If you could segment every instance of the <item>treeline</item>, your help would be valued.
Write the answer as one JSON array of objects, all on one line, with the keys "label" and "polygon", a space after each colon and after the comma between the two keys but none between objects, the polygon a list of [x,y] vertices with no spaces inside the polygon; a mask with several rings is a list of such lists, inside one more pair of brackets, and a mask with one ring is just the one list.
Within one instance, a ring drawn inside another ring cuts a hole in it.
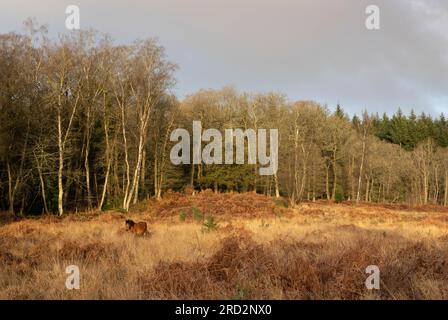
[{"label": "treeline", "polygon": [[[57,213],[61,215],[67,210],[120,208],[126,210],[147,197],[162,197],[166,190],[212,189],[217,192],[254,191],[274,196],[285,196],[292,202],[321,199],[424,204],[430,203],[448,205],[448,126],[443,116],[435,120],[428,116],[403,115],[399,110],[393,117],[364,114],[349,119],[338,105],[335,113],[313,101],[290,102],[284,95],[276,93],[241,93],[231,88],[216,90],[201,90],[180,101],[170,92],[175,82],[173,75],[177,66],[167,61],[163,47],[154,40],[137,41],[131,45],[116,45],[109,39],[94,32],[81,32],[62,36],[56,41],[47,40],[44,30],[28,22],[29,35],[0,34],[0,209],[16,213]],[[203,128],[279,129],[279,170],[275,176],[259,176],[258,165],[172,165],[169,156],[172,145],[170,134],[176,127],[191,130],[193,120],[201,121]]]},{"label": "treeline", "polygon": [[[427,139],[430,138],[441,147],[445,148],[448,147],[448,123],[443,113],[438,119],[434,119],[430,116],[423,113],[417,117],[413,110],[409,116],[404,115],[400,109],[390,118],[385,113],[380,119],[377,114],[373,118],[374,134],[381,139],[401,146],[406,150],[411,151],[421,143]],[[357,124],[360,120],[355,116],[352,123]]]}]

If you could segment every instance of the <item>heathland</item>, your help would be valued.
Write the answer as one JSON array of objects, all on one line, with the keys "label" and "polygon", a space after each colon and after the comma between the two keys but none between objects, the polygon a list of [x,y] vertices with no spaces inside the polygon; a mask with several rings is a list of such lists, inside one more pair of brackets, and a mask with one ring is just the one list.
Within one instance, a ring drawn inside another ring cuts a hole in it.
[{"label": "heathland", "polygon": [[[0,225],[0,299],[9,299],[413,299],[448,299],[448,209],[440,206],[416,206],[319,202],[306,202],[290,208],[287,201],[252,193],[216,193],[205,191],[192,195],[168,192],[162,200],[150,200],[139,203],[127,213],[117,211],[74,213],[60,217],[45,215],[38,218],[8,218],[6,213],[2,214],[3,220]],[[365,268],[370,265],[376,265],[380,268],[381,290],[368,290],[365,286]],[[65,286],[66,277],[65,268],[69,265],[78,265],[81,275],[80,290],[68,290]],[[141,238],[125,231],[125,222],[127,218],[148,223],[150,234]]]}]

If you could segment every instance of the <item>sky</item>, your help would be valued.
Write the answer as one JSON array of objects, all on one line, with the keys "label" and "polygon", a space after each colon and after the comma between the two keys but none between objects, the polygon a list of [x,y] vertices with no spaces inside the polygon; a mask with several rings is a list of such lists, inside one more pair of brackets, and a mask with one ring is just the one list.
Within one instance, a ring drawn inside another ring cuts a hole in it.
[{"label": "sky", "polygon": [[[80,7],[81,29],[93,29],[110,34],[116,43],[130,43],[136,39],[156,37],[166,49],[169,60],[179,65],[175,93],[181,98],[200,89],[217,89],[229,85],[240,91],[279,92],[286,94],[290,100],[315,100],[332,108],[339,103],[349,114],[360,113],[365,109],[371,112],[394,113],[399,107],[408,114],[412,108],[417,113],[425,112],[436,116],[443,112],[448,115],[448,1],[444,0],[139,0],[68,0],[0,0],[0,32],[23,32],[23,20],[33,16],[39,23],[48,24],[50,36],[55,37],[61,32],[65,32],[66,6],[73,4]],[[365,27],[366,7],[373,4],[380,8],[380,30],[369,30]]]}]

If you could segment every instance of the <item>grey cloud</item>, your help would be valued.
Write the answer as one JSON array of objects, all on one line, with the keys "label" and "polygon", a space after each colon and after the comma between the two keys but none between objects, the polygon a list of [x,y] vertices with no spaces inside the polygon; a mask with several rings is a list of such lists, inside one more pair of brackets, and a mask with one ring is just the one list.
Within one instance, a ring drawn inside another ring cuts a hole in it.
[{"label": "grey cloud", "polygon": [[[367,109],[374,112],[394,111],[398,106],[407,112],[411,109],[437,114],[443,111],[448,112],[448,2],[441,0],[257,0],[212,0],[95,1],[79,0],[83,27],[91,27],[110,34],[119,42],[128,42],[137,37],[159,36],[171,59],[180,64],[177,93],[181,96],[202,88],[218,88],[230,83],[240,90],[281,91],[293,99],[313,99],[333,106],[339,102],[351,113]],[[2,32],[19,29],[23,20],[29,16],[35,16],[39,21],[48,23],[53,33],[64,31],[64,7],[74,1],[42,0],[38,4],[30,0],[2,0],[0,15],[0,28]],[[381,10],[381,31],[369,31],[364,28],[365,9],[368,4],[377,4]]]}]

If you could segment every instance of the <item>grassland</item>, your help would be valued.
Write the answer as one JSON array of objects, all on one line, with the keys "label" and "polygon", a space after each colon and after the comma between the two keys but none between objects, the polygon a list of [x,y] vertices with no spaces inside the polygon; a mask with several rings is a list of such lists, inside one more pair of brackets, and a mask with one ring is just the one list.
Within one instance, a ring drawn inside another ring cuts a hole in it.
[{"label": "grassland", "polygon": [[[216,194],[205,192],[192,196],[170,193],[160,201],[153,200],[138,205],[128,214],[113,211],[70,214],[61,219],[51,216],[8,221],[2,213],[3,221],[0,225],[0,299],[9,299],[448,299],[448,210],[441,207],[415,207],[361,204],[304,203],[294,208],[288,208],[285,202],[254,194]],[[125,231],[124,222],[126,218],[148,222],[151,235],[145,237],[137,237]],[[367,290],[365,286],[365,267],[378,264],[381,272],[381,290]],[[65,267],[73,264],[79,266],[81,273],[81,290],[67,290]]]}]

